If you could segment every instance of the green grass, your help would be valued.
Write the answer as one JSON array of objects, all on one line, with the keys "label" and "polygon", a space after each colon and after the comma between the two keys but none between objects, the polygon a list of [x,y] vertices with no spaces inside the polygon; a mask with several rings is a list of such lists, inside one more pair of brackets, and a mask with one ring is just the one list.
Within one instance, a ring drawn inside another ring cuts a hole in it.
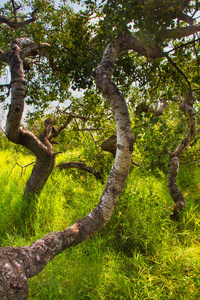
[{"label": "green grass", "polygon": [[[154,300],[175,299],[196,300],[200,298],[199,286],[200,282],[200,209],[199,205],[200,189],[200,172],[198,168],[187,169],[186,166],[181,166],[178,179],[178,183],[186,198],[187,207],[178,223],[169,219],[173,204],[167,189],[167,176],[158,171],[157,174],[143,173],[138,169],[133,169],[114,213],[110,221],[104,229],[96,235],[83,243],[60,254],[37,276],[29,280],[30,288],[30,294],[29,299],[40,300],[50,300],[57,299],[61,300],[98,299],[104,300],[121,299],[150,299]],[[66,170],[60,171],[55,168],[42,193],[27,209],[28,220],[22,223],[21,215],[24,205],[22,198],[26,181],[31,171],[30,166],[21,177],[21,169],[17,166],[10,172],[15,162],[11,156],[11,151],[1,152],[0,161],[1,165],[0,172],[1,185],[0,190],[1,199],[0,206],[0,236],[1,246],[24,246],[54,230],[63,230],[76,220],[81,218],[92,210],[98,202],[104,187],[90,174],[86,174],[78,170]],[[68,160],[70,156],[76,157],[76,153],[58,155],[58,162]],[[19,155],[18,160],[22,164],[30,163],[31,158]]]}]

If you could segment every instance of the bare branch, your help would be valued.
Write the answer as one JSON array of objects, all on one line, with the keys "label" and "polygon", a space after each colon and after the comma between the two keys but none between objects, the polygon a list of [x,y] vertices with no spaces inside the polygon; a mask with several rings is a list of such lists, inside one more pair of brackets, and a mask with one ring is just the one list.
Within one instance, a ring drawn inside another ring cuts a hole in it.
[{"label": "bare branch", "polygon": [[189,88],[190,91],[191,89],[191,85],[187,77],[183,72],[177,65],[168,55],[167,53],[166,56],[167,59],[178,72],[179,73],[182,75],[186,82]]},{"label": "bare branch", "polygon": [[115,158],[117,146],[117,138],[116,134],[113,134],[113,135],[103,141],[100,146],[103,151],[105,151],[110,152]]},{"label": "bare branch", "polygon": [[67,114],[74,118],[80,119],[86,121],[90,120],[92,119],[84,116],[78,115],[71,113],[65,113]]},{"label": "bare branch", "polygon": [[16,10],[16,8],[14,13],[15,17],[15,21],[12,21],[8,18],[4,16],[0,16],[0,24],[6,24],[10,27],[16,29],[17,29],[33,22],[36,20],[36,14],[39,10],[39,8],[36,8],[31,14],[31,18],[28,19],[24,21],[20,22],[17,21]]},{"label": "bare branch", "polygon": [[10,1],[12,2],[13,9],[15,21],[16,24],[17,22],[17,10],[21,7],[16,8],[15,5],[15,1],[14,0]]},{"label": "bare branch", "polygon": [[190,44],[196,44],[194,43],[200,40],[200,38],[196,39],[194,39],[194,40],[183,44],[172,49],[164,53],[169,53],[176,50],[184,47]]},{"label": "bare branch", "polygon": [[97,131],[105,129],[106,128],[80,128],[82,129],[77,129],[77,131],[90,131],[88,132],[93,131]]},{"label": "bare branch", "polygon": [[39,140],[47,147],[48,151],[52,152],[53,153],[54,151],[52,146],[50,142],[49,141],[50,137],[52,133],[52,127],[53,121],[50,119],[46,119],[45,122],[45,129],[41,135],[39,136]]},{"label": "bare branch", "polygon": [[21,171],[20,178],[23,174],[24,169],[25,169],[29,166],[36,163],[35,162],[35,161],[32,162],[22,166],[22,165],[18,163],[17,159],[14,157],[13,157],[15,160],[15,164],[12,168],[11,171],[12,173],[12,171],[15,167],[16,165],[20,167],[21,169]]},{"label": "bare branch", "polygon": [[26,37],[22,37],[20,38],[16,38],[12,41],[11,45],[11,49],[13,45],[17,45],[21,48],[27,47],[35,43],[34,42],[32,39]]},{"label": "bare branch", "polygon": [[97,148],[97,143],[101,140],[95,141],[95,139],[90,129],[89,132],[91,136],[96,148]]},{"label": "bare branch", "polygon": [[62,125],[60,127],[56,128],[53,126],[52,128],[52,132],[50,138],[50,140],[58,136],[60,132],[66,128],[69,124],[73,118],[74,117],[70,116],[66,119],[68,120]]}]

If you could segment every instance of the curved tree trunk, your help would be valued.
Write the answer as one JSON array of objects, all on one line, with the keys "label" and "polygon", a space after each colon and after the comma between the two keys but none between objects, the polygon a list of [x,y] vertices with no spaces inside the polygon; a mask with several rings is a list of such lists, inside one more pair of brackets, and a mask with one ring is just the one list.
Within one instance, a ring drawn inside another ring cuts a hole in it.
[{"label": "curved tree trunk", "polygon": [[[20,38],[13,41],[11,45],[9,55],[10,59],[9,61],[11,76],[11,101],[7,118],[6,127],[6,135],[8,139],[14,143],[23,145],[34,153],[36,157],[36,163],[34,167],[31,175],[26,185],[25,191],[25,195],[31,194],[32,196],[38,193],[40,193],[43,187],[52,171],[54,167],[55,161],[55,154],[52,146],[49,141],[50,136],[52,131],[52,122],[49,121],[45,123],[45,129],[43,133],[39,139],[38,139],[31,133],[25,130],[20,129],[20,124],[24,108],[25,94],[25,89],[24,74],[23,63],[26,56],[26,52],[31,55],[30,48],[33,44],[32,40],[25,38]],[[38,44],[38,47],[42,47],[42,45],[43,44]],[[47,48],[47,44],[44,44],[43,46]]]},{"label": "curved tree trunk", "polygon": [[190,126],[188,132],[180,144],[173,153],[170,154],[170,166],[168,178],[168,189],[170,194],[172,198],[175,203],[173,207],[173,210],[172,219],[177,219],[181,211],[185,206],[185,201],[184,197],[182,193],[178,187],[176,181],[177,176],[179,167],[179,159],[181,155],[187,148],[188,147],[195,136],[196,132],[196,119],[195,112],[192,107],[194,101],[191,90],[186,96],[183,102],[181,103],[180,108],[186,115],[188,115]]},{"label": "curved tree trunk", "polygon": [[[114,42],[108,47],[109,51],[109,55],[106,49],[101,64],[96,70],[95,79],[98,87],[106,98],[112,109],[117,125],[117,148],[116,157],[113,165],[106,185],[98,205],[86,216],[81,220],[76,221],[73,225],[62,232],[53,232],[47,235],[42,239],[35,242],[30,246],[24,247],[6,247],[0,249],[0,299],[27,299],[28,295],[28,283],[27,279],[36,275],[42,270],[51,259],[64,250],[83,241],[103,228],[110,218],[114,210],[125,182],[128,176],[131,163],[133,145],[133,141],[131,131],[131,125],[128,110],[125,102],[121,94],[110,78],[113,68],[109,68],[114,62],[117,56],[112,54],[116,51],[116,46]],[[31,134],[27,133],[28,139],[36,140]],[[36,147],[41,143],[43,148],[48,146],[38,141]],[[26,146],[30,145],[25,138]],[[18,132],[15,135],[19,141]],[[50,128],[48,123],[46,129]],[[110,66],[109,60],[112,62]]]},{"label": "curved tree trunk", "polygon": [[[149,57],[160,57],[162,54],[159,48],[155,48],[147,47],[137,38],[129,34],[121,36],[108,46],[104,53],[100,66],[97,67],[94,73],[97,87],[106,99],[113,112],[117,127],[117,148],[115,160],[110,172],[106,185],[98,205],[86,216],[81,220],[76,221],[73,225],[62,232],[53,232],[47,235],[42,239],[35,242],[30,246],[24,247],[6,247],[0,249],[0,297],[3,299],[27,299],[28,295],[28,283],[27,279],[36,275],[45,267],[48,262],[65,249],[80,243],[103,228],[109,220],[114,210],[129,173],[132,158],[133,140],[131,130],[131,124],[126,103],[121,93],[111,79],[116,59],[121,52],[131,49]],[[52,130],[52,125],[47,122],[46,126],[46,132],[42,139],[43,143],[28,132],[24,132],[18,129],[13,135],[12,125],[11,127],[12,117],[7,124],[7,136],[15,142],[19,142],[34,152],[37,157],[44,159],[47,153],[51,154],[51,149],[48,148],[48,139],[50,130]],[[18,52],[18,59],[20,63],[20,57]]]},{"label": "curved tree trunk", "polygon": [[14,39],[11,45],[10,50],[8,54],[5,54],[5,60],[9,63],[11,75],[11,105],[10,103],[6,124],[6,137],[12,142],[27,147],[36,157],[36,162],[25,188],[25,196],[34,196],[40,193],[53,170],[55,163],[55,153],[50,140],[58,135],[69,124],[73,117],[74,116],[69,116],[65,124],[56,129],[53,125],[51,120],[47,119],[45,122],[45,129],[39,138],[35,137],[30,131],[20,129],[20,124],[24,108],[25,94],[24,67],[24,62],[27,56],[31,56],[36,49],[45,48],[49,47],[49,45],[45,43],[41,44],[34,44],[30,39],[24,38]]}]

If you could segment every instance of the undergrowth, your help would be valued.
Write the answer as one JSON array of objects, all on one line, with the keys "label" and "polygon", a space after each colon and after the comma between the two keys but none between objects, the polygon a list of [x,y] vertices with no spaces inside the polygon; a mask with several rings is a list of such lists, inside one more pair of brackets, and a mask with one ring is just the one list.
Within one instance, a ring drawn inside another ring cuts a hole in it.
[{"label": "undergrowth", "polygon": [[[137,168],[133,168],[112,218],[105,228],[93,237],[77,246],[69,249],[59,255],[39,274],[29,280],[30,290],[29,299],[39,300],[80,300],[99,299],[103,300],[122,299],[150,299],[154,300],[175,299],[200,299],[199,287],[200,283],[200,209],[199,205],[200,187],[200,173],[198,168],[189,168],[185,166],[181,166],[178,179],[178,184],[187,200],[187,206],[179,221],[175,222],[170,219],[173,204],[167,189],[167,176],[160,171],[155,174],[148,173]],[[1,198],[0,207],[0,240],[1,246],[25,246],[48,233],[55,230],[60,231],[73,224],[74,221],[81,218],[92,210],[99,201],[104,185],[91,175],[78,170],[60,170],[55,168],[42,193],[39,198],[27,206],[23,199],[23,191],[32,167],[28,166],[21,176],[22,169],[17,165],[12,169],[16,162],[10,151],[3,151],[0,157],[0,178],[1,182],[0,191]],[[18,154],[17,160],[22,166],[34,160],[27,156]],[[69,153],[58,156],[58,162],[65,160],[77,153]],[[26,206],[27,220],[22,219],[22,212]]]}]

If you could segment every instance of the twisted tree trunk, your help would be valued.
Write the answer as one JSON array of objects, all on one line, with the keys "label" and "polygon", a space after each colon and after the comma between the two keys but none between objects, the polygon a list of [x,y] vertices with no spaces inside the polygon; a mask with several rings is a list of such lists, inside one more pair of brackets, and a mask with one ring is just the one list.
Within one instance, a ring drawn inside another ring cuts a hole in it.
[{"label": "twisted tree trunk", "polygon": [[51,143],[51,139],[59,134],[69,124],[73,117],[69,116],[65,124],[56,129],[53,125],[52,121],[48,118],[45,122],[45,129],[39,138],[38,138],[28,131],[20,129],[20,124],[24,108],[25,94],[24,67],[24,63],[27,56],[31,56],[35,51],[41,48],[47,48],[50,46],[46,43],[40,44],[34,44],[29,38],[20,38],[15,40],[11,43],[10,52],[2,54],[3,60],[9,64],[11,76],[11,105],[10,103],[6,124],[6,137],[12,142],[27,147],[36,157],[36,162],[25,188],[25,193],[26,197],[33,196],[40,193],[54,168],[55,162],[55,153]]},{"label": "twisted tree trunk", "polygon": [[183,102],[181,103],[180,108],[186,115],[188,115],[190,127],[187,134],[179,145],[174,152],[170,154],[170,166],[168,178],[168,189],[170,194],[172,198],[175,203],[173,207],[173,210],[172,219],[177,219],[180,213],[185,206],[185,201],[184,197],[182,193],[178,187],[176,181],[177,176],[179,167],[179,161],[180,157],[182,154],[187,148],[191,143],[191,142],[195,136],[196,132],[196,119],[195,112],[192,107],[194,101],[191,90],[186,96]]},{"label": "twisted tree trunk", "polygon": [[42,189],[54,167],[55,161],[55,154],[52,146],[49,140],[52,130],[52,122],[45,122],[45,130],[39,139],[34,136],[31,132],[21,129],[20,124],[24,108],[25,94],[25,87],[23,63],[24,63],[26,56],[30,56],[32,49],[46,47],[49,45],[45,44],[39,44],[35,45],[30,39],[24,38],[16,39],[11,43],[10,51],[7,56],[9,59],[8,63],[9,63],[11,75],[11,101],[7,118],[6,127],[6,135],[8,139],[14,143],[23,145],[34,153],[36,157],[36,162],[31,175],[26,185],[25,194],[29,194],[34,195],[41,192]]},{"label": "twisted tree trunk", "polygon": [[[42,239],[35,242],[30,246],[24,247],[6,247],[0,249],[0,298],[13,300],[22,299],[27,299],[28,295],[28,278],[35,276],[45,267],[48,262],[65,249],[80,243],[103,228],[110,218],[114,210],[125,182],[128,176],[131,163],[133,144],[129,114],[126,104],[120,92],[110,78],[113,68],[113,64],[117,56],[112,54],[116,51],[116,46],[114,42],[107,49],[102,59],[101,65],[97,68],[95,77],[97,85],[110,104],[117,124],[117,148],[116,157],[113,165],[106,185],[98,205],[86,216],[81,220],[76,221],[72,226],[61,232],[53,232],[47,235]],[[9,121],[7,127],[7,135],[14,141],[20,142],[28,148],[32,148],[30,143],[34,143],[34,152],[41,158],[42,162],[45,162],[46,155],[40,156],[39,145],[42,149],[42,154],[48,149],[48,155],[53,156],[52,150],[48,142],[48,138],[53,125],[49,122],[46,123],[46,130],[43,137],[38,140],[31,134],[27,132],[23,132],[19,129],[13,134],[11,125]],[[120,52],[124,49],[123,47]]]}]

